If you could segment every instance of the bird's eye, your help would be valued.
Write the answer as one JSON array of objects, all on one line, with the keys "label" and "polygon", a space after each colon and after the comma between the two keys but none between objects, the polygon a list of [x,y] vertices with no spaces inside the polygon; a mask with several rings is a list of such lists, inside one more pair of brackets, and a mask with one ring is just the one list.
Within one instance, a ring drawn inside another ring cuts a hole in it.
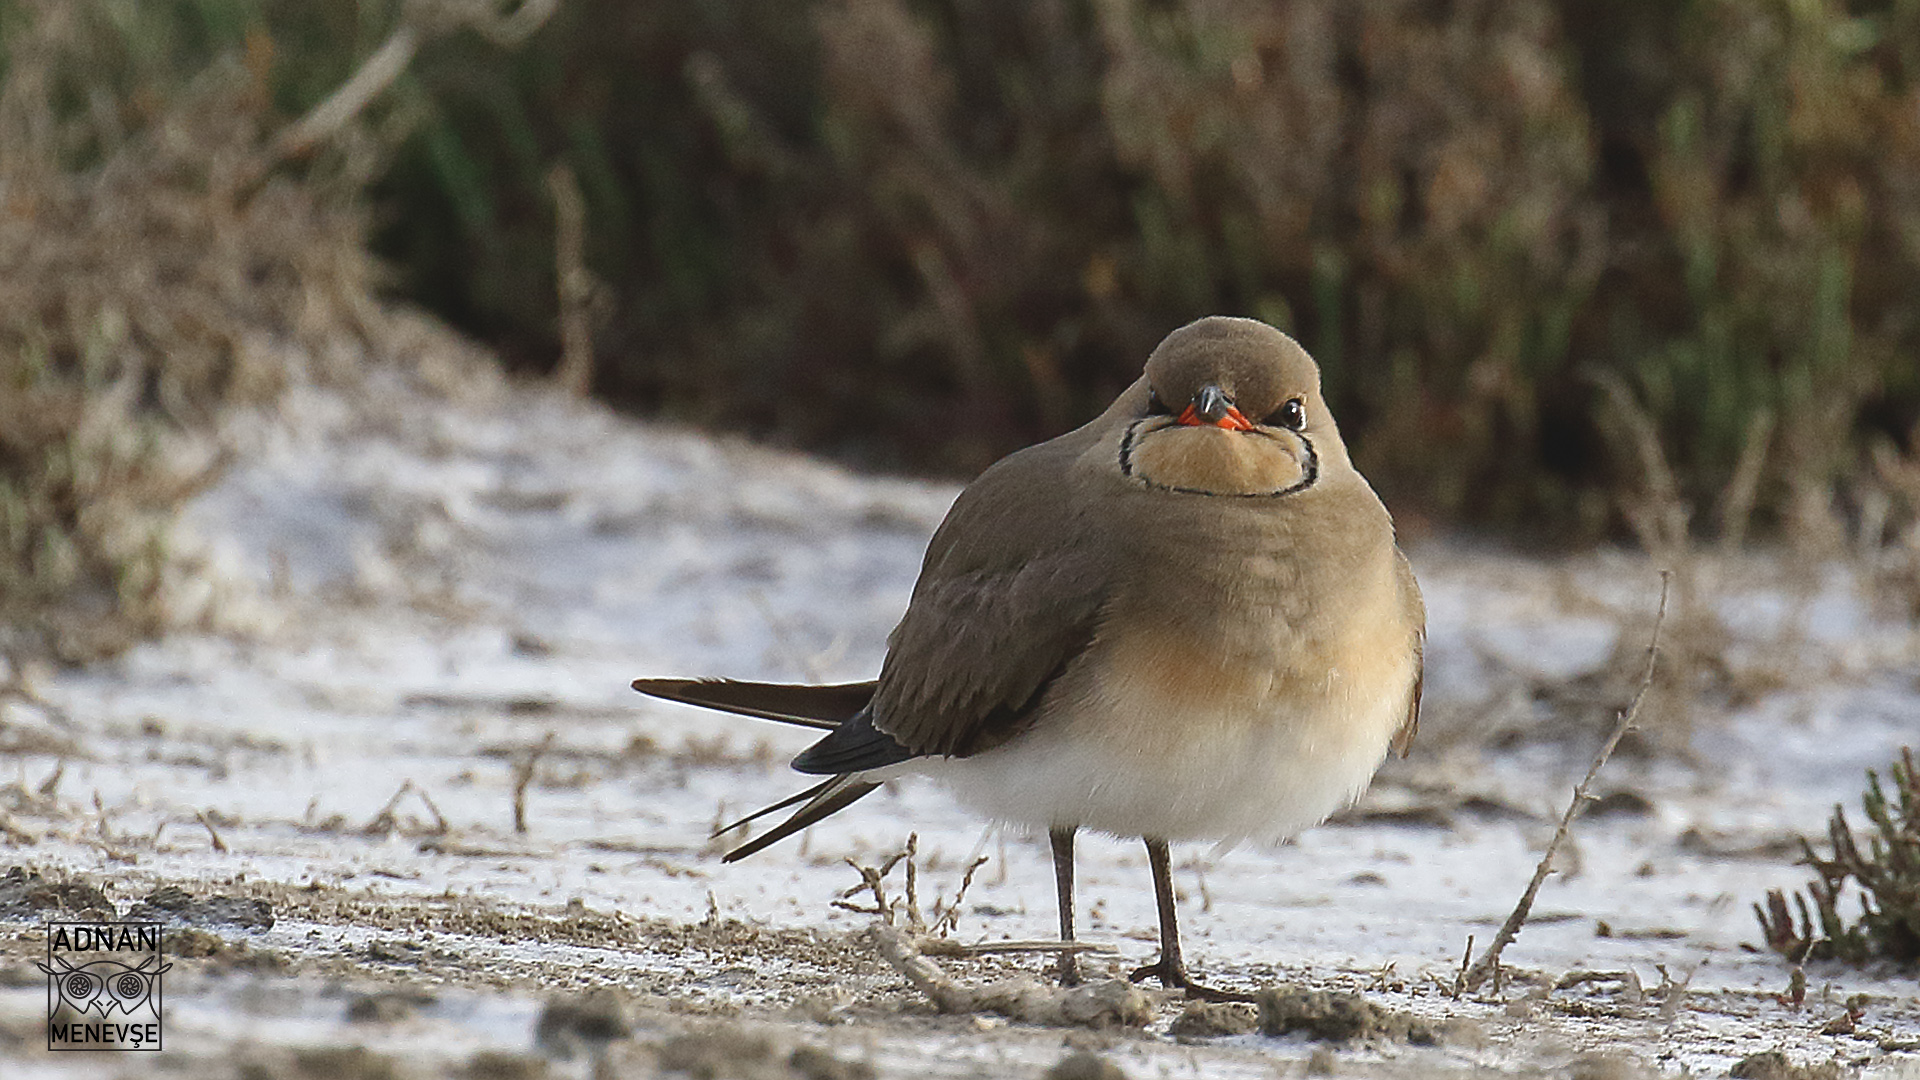
[{"label": "bird's eye", "polygon": [[1147,411],[1147,415],[1172,415],[1171,411],[1160,398],[1156,390],[1150,389],[1150,393]]},{"label": "bird's eye", "polygon": [[1291,431],[1301,431],[1306,425],[1307,419],[1303,401],[1296,397],[1284,403],[1269,420]]}]

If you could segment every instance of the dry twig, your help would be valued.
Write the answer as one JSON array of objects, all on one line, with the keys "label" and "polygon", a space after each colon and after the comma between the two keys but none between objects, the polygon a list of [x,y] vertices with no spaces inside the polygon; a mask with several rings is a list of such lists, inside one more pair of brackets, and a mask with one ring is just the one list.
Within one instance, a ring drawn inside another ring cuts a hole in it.
[{"label": "dry twig", "polygon": [[957,922],[965,896],[971,885],[976,871],[990,860],[983,855],[978,857],[968,866],[963,875],[962,881],[951,904],[941,909],[941,905],[936,901],[937,916],[929,932],[933,934],[943,935],[957,928]]},{"label": "dry twig", "polygon": [[556,372],[556,381],[570,394],[583,398],[590,392],[594,369],[590,303],[594,286],[584,256],[585,202],[572,169],[564,163],[554,166],[546,176],[547,187],[555,209],[555,250],[561,356]]},{"label": "dry twig", "polygon": [[[888,902],[885,892],[884,879],[903,859],[908,859],[917,841],[917,833],[910,836],[908,847],[892,855],[878,868],[863,866],[850,857],[842,860],[862,877],[861,883],[846,889],[832,902],[832,906],[862,914],[877,915],[891,925],[896,905]],[[870,892],[874,898],[873,907],[864,907],[850,902],[852,897],[862,892]]]},{"label": "dry twig", "polygon": [[557,7],[559,0],[523,0],[511,14],[501,15],[496,0],[415,0],[407,5],[401,23],[347,81],[297,121],[283,129],[238,186],[250,192],[279,164],[309,156],[322,144],[332,139],[403,74],[426,40],[468,26],[502,47],[514,47],[543,25]]},{"label": "dry twig", "polygon": [[208,813],[204,810],[198,812],[196,816],[198,822],[204,827],[208,834],[214,851],[221,854],[226,854],[229,850],[216,828]]},{"label": "dry twig", "polygon": [[1555,854],[1570,837],[1573,822],[1593,798],[1590,787],[1625,735],[1634,727],[1643,701],[1652,683],[1658,658],[1661,632],[1666,617],[1671,571],[1663,570],[1661,574],[1661,595],[1650,637],[1645,664],[1638,688],[1628,708],[1623,711],[1613,731],[1596,756],[1585,776],[1577,786],[1556,830],[1518,902],[1482,956],[1460,979],[1462,989],[1477,990],[1496,970],[1502,952],[1523,928],[1539,889],[1550,872]]},{"label": "dry twig", "polygon": [[538,745],[531,749],[515,766],[512,793],[512,808],[515,834],[525,835],[528,831],[526,809],[526,792],[533,778],[538,761],[547,752],[554,740],[554,733],[549,730]]},{"label": "dry twig", "polygon": [[1450,996],[1456,1001],[1465,990],[1467,974],[1470,968],[1474,943],[1474,935],[1469,934],[1450,990]]},{"label": "dry twig", "polygon": [[1684,1006],[1688,990],[1699,965],[1695,964],[1686,970],[1683,978],[1674,979],[1664,964],[1655,964],[1656,969],[1661,977],[1661,984],[1658,990],[1661,1000],[1660,1012],[1661,1019],[1670,1021],[1676,1017]]},{"label": "dry twig", "polygon": [[1750,419],[1746,436],[1731,479],[1723,492],[1718,510],[1722,550],[1730,555],[1738,553],[1743,545],[1752,516],[1774,430],[1774,415],[1771,409],[1762,408]]},{"label": "dry twig", "polygon": [[65,765],[65,758],[58,760],[55,767],[35,789],[36,795],[43,799],[51,799],[55,797],[60,783],[64,775]]},{"label": "dry twig", "polygon": [[923,954],[943,957],[968,958],[981,956],[1034,953],[1119,954],[1119,949],[1113,945],[1093,942],[1038,940],[1014,940],[984,941],[969,945],[945,939],[924,937],[916,939],[915,944]]},{"label": "dry twig", "polygon": [[952,1014],[995,1013],[1028,1023],[1100,1027],[1115,1026],[1144,1026],[1154,1015],[1149,995],[1124,980],[1111,979],[1070,988],[1053,987],[1031,976],[1021,976],[978,987],[965,987],[947,976],[941,968],[921,954],[919,945],[900,928],[881,922],[867,932],[868,939],[885,960],[933,1002],[940,1011]]},{"label": "dry twig", "polygon": [[[952,903],[943,908],[929,928],[922,916],[917,895],[918,834],[910,834],[906,845],[876,868],[845,860],[861,876],[861,882],[845,890],[832,901],[833,907],[877,917],[868,935],[882,956],[944,1012],[953,1013],[993,1012],[1031,1023],[1096,1026],[1145,1024],[1151,1013],[1149,999],[1129,983],[1117,980],[1069,989],[1055,987],[1031,976],[1019,976],[976,988],[964,986],[947,976],[928,955],[965,959],[990,954],[1031,953],[1117,953],[1111,945],[1049,941],[997,941],[966,945],[936,936],[951,930],[976,871],[990,860],[978,856],[967,868]],[[889,900],[884,879],[903,862],[905,866],[905,897]],[[874,897],[871,907],[856,903],[851,899],[864,892]]]},{"label": "dry twig", "polygon": [[395,813],[404,797],[410,793],[416,794],[433,818],[432,824],[426,831],[427,835],[440,835],[446,833],[450,827],[426,792],[411,780],[407,778],[381,810],[360,831],[366,836],[382,836],[401,830]]},{"label": "dry twig", "polygon": [[256,167],[255,177],[262,177],[281,162],[301,158],[338,132],[402,74],[417,52],[423,35],[413,23],[402,23],[347,81],[299,120],[285,128],[273,142],[265,158]]},{"label": "dry twig", "polygon": [[0,841],[7,846],[33,846],[39,842],[40,836],[18,826],[9,814],[0,809]]}]

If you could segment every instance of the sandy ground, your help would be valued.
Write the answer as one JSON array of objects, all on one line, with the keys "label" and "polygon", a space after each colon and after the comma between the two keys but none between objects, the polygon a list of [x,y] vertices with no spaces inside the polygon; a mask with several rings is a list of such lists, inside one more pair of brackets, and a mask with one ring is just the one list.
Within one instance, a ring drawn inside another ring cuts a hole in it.
[{"label": "sandy ground", "polygon": [[[183,551],[203,560],[217,628],[168,638],[94,670],[16,670],[0,703],[0,873],[0,995],[0,1075],[441,1076],[1038,1077],[1074,1054],[1094,1054],[1131,1076],[1277,1077],[1315,1069],[1378,1077],[1719,1075],[1757,1051],[1873,1077],[1920,1077],[1920,1004],[1914,972],[1809,968],[1803,1003],[1789,1001],[1790,967],[1755,944],[1751,902],[1806,880],[1792,846],[1920,730],[1920,644],[1911,625],[1881,621],[1849,573],[1756,560],[1712,564],[1710,592],[1731,631],[1723,690],[1696,712],[1691,758],[1624,754],[1607,767],[1600,804],[1546,888],[1497,988],[1453,992],[1468,938],[1485,944],[1518,895],[1625,684],[1598,678],[1622,633],[1643,635],[1658,581],[1643,560],[1610,554],[1554,565],[1442,544],[1412,551],[1431,609],[1427,725],[1414,757],[1391,764],[1361,807],[1277,850],[1175,850],[1190,962],[1217,983],[1358,992],[1421,1029],[1336,1043],[1251,1032],[1231,1015],[1181,1020],[1181,1002],[1149,994],[1144,1026],[1033,1025],[987,1014],[943,1015],[873,950],[871,916],[834,903],[914,834],[918,897],[929,918],[951,904],[968,864],[985,855],[958,912],[953,941],[1047,938],[1054,922],[1045,841],[985,826],[931,784],[901,781],[806,836],[726,868],[706,835],[714,822],[797,789],[783,763],[806,735],[639,699],[626,684],[643,673],[847,680],[870,676],[953,487],[857,477],[818,462],[631,422],[539,391],[486,384],[446,401],[395,374],[356,394],[302,390],[275,416],[237,420],[229,436],[245,462],[192,507]],[[44,918],[103,901],[120,912],[173,885],[163,1054],[45,1052]],[[1154,956],[1152,893],[1138,844],[1095,838],[1081,843],[1082,936],[1116,946],[1093,970],[1119,973]],[[939,960],[965,986],[1041,969],[1042,957]],[[1052,1075],[1102,1075],[1083,1060]]]}]

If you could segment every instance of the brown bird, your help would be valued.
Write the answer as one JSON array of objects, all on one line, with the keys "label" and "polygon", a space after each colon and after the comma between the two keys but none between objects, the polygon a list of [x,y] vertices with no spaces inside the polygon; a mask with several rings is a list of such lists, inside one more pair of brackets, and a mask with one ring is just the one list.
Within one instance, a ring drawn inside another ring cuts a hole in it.
[{"label": "brown bird", "polygon": [[[1357,799],[1392,745],[1404,754],[1418,722],[1425,608],[1384,506],[1352,464],[1322,397],[1316,363],[1287,335],[1254,320],[1211,317],[1174,331],[1150,355],[1143,376],[1088,425],[998,461],[962,492],[932,539],[907,612],[894,631],[877,681],[827,686],[642,678],[633,687],[652,696],[829,731],[792,761],[795,770],[828,779],[735,825],[799,803],[791,818],[725,856],[737,861],[857,801],[894,775],[919,772],[945,781],[960,799],[994,820],[1050,830],[1063,941],[1074,940],[1073,845],[1078,828],[1144,838],[1157,895],[1161,957],[1133,974],[1205,999],[1247,999],[1193,981],[1182,963],[1167,842],[1175,840],[1279,842]],[[1074,953],[1061,954],[1061,981],[1078,981]]]}]

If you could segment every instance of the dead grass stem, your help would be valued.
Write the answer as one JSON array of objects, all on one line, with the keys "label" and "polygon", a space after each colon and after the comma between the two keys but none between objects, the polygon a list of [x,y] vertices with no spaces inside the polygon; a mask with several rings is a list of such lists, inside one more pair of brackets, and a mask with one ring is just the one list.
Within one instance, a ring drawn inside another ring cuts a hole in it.
[{"label": "dead grass stem", "polygon": [[[843,891],[831,902],[833,907],[875,917],[885,926],[902,928],[911,937],[913,950],[920,953],[959,958],[996,954],[1029,953],[1110,953],[1118,951],[1111,946],[1097,943],[1050,941],[997,941],[963,944],[945,938],[956,928],[963,901],[977,871],[991,860],[985,856],[977,856],[967,866],[952,901],[934,900],[934,920],[929,924],[922,912],[918,895],[918,833],[911,834],[903,849],[888,856],[879,866],[867,866],[850,857],[843,861],[860,875],[861,882]],[[885,881],[896,867],[904,867],[904,897],[889,901]],[[851,899],[865,892],[874,898],[871,906],[854,903]]]},{"label": "dead grass stem", "polygon": [[[1693,512],[1661,442],[1658,427],[1624,380],[1609,372],[1596,377],[1609,402],[1618,440],[1628,447],[1637,466],[1638,490],[1622,497],[1622,512],[1644,551],[1663,571],[1663,609],[1668,580],[1673,590],[1674,632],[1669,635],[1668,663],[1657,686],[1641,688],[1655,698],[1649,712],[1654,743],[1667,752],[1684,756],[1692,750],[1694,700],[1702,668],[1722,656],[1727,637],[1701,587],[1700,560],[1691,533]],[[1740,494],[1731,491],[1723,501],[1730,514]]]},{"label": "dead grass stem", "polygon": [[[406,779],[382,808],[360,831],[363,835],[375,837],[393,834],[439,836],[447,833],[451,827],[426,791],[410,779]],[[432,817],[431,824],[404,825],[396,814],[407,794],[414,794]]]},{"label": "dead grass stem", "polygon": [[576,397],[585,397],[592,388],[594,361],[590,306],[595,288],[584,258],[586,204],[572,168],[560,163],[547,174],[547,188],[555,210],[555,249],[561,359],[554,374],[557,384]]},{"label": "dead grass stem", "polygon": [[218,854],[227,854],[229,849],[217,829],[213,820],[205,810],[197,812],[196,817],[197,822],[205,829],[208,834],[212,848]]},{"label": "dead grass stem", "polygon": [[1069,988],[1055,987],[1032,976],[1018,976],[975,987],[960,984],[922,953],[918,938],[883,920],[870,927],[866,936],[885,961],[946,1014],[998,1013],[1023,1022],[1054,1026],[1143,1027],[1153,1016],[1152,1000],[1146,993],[1124,980],[1109,979]]},{"label": "dead grass stem", "polygon": [[1878,608],[1913,622],[1920,622],[1920,424],[1909,435],[1910,450],[1904,453],[1889,439],[1880,439],[1869,448],[1871,469],[1858,497],[1861,505],[1859,549],[1867,567],[1866,582]]},{"label": "dead grass stem", "polygon": [[514,830],[517,835],[525,835],[528,831],[526,800],[527,791],[532,782],[539,760],[550,750],[555,738],[555,733],[549,730],[539,743],[520,756],[515,765],[512,782],[512,810]]},{"label": "dead grass stem", "polygon": [[1629,707],[1622,712],[1612,732],[1595,757],[1586,774],[1574,790],[1569,804],[1519,900],[1480,959],[1462,973],[1459,981],[1461,988],[1468,991],[1477,990],[1498,968],[1501,954],[1523,928],[1538,892],[1551,870],[1555,854],[1571,837],[1573,823],[1593,798],[1590,787],[1625,735],[1634,728],[1649,688],[1652,684],[1660,652],[1661,629],[1665,623],[1672,573],[1663,570],[1661,574],[1661,594],[1651,633],[1639,687]]}]

